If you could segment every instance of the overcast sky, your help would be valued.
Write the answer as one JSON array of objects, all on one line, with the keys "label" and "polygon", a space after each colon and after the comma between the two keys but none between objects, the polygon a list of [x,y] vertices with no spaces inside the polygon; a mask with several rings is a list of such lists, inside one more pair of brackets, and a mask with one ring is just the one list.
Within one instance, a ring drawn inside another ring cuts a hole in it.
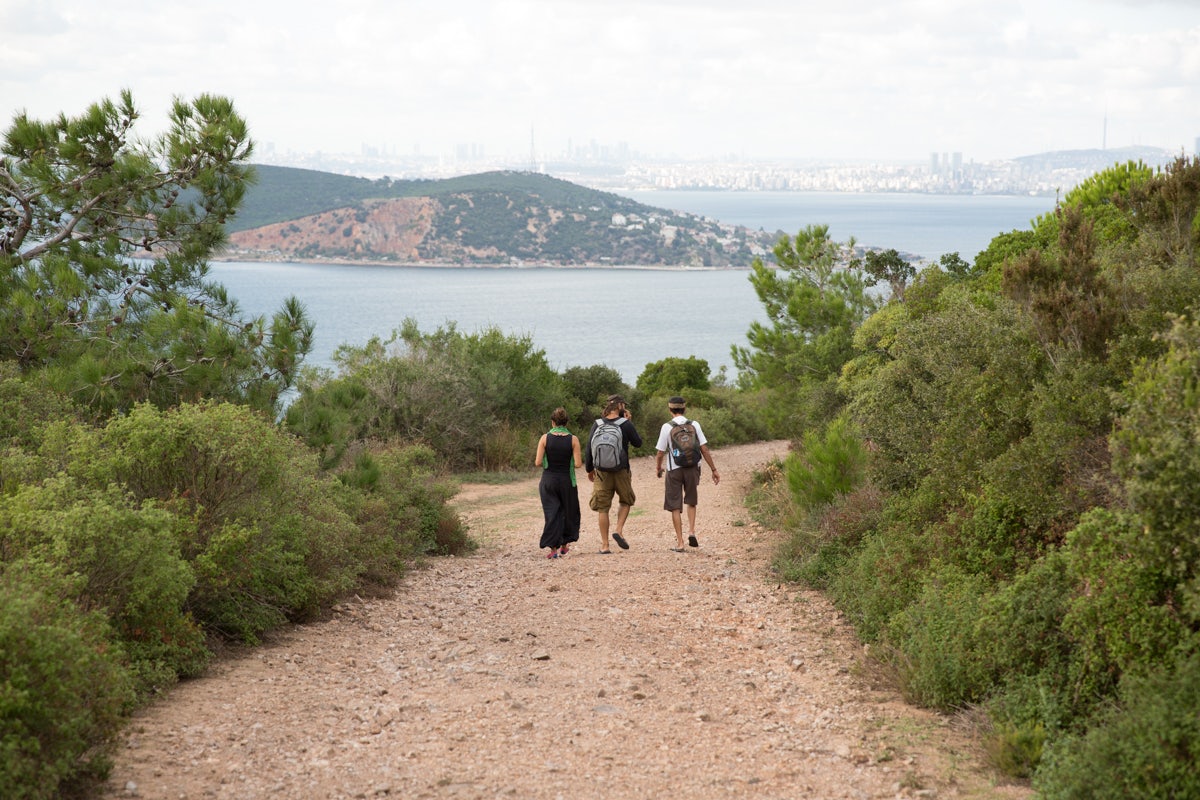
[{"label": "overcast sky", "polygon": [[364,144],[400,153],[447,154],[460,144],[480,144],[489,155],[529,156],[531,147],[543,158],[592,141],[654,156],[922,160],[931,152],[962,152],[966,160],[986,161],[1052,150],[1147,145],[1192,153],[1200,133],[1200,0],[644,0],[194,0],[0,0],[0,120],[5,128],[22,109],[38,119],[82,112],[88,104],[129,87],[145,117],[137,132],[147,136],[161,132],[170,98],[211,92],[232,97],[260,145],[284,152],[358,153]]}]

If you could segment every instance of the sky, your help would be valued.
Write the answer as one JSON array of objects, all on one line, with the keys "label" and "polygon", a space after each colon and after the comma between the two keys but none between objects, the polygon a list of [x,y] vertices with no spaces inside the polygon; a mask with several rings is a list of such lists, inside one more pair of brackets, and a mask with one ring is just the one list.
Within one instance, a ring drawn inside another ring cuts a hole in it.
[{"label": "sky", "polygon": [[163,132],[171,99],[206,93],[231,97],[259,146],[280,153],[360,153],[365,146],[400,155],[444,155],[469,145],[490,156],[545,159],[592,143],[661,158],[916,161],[934,152],[960,152],[967,161],[990,161],[1049,151],[1143,145],[1192,154],[1200,134],[1200,0],[427,0],[103,0],[0,0],[0,121],[5,129],[21,111],[40,119],[79,115],[92,103],[130,89],[143,116],[135,131],[146,138]]}]

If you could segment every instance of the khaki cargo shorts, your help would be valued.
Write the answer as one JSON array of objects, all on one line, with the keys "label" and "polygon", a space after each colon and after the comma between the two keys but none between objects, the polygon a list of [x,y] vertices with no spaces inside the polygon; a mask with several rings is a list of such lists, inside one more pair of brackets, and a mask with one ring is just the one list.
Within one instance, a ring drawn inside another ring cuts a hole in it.
[{"label": "khaki cargo shorts", "polygon": [[608,511],[611,507],[614,495],[619,499],[620,505],[633,506],[636,500],[636,496],[632,485],[631,470],[626,469],[614,472],[595,470],[592,493],[589,503],[589,508],[594,511]]}]

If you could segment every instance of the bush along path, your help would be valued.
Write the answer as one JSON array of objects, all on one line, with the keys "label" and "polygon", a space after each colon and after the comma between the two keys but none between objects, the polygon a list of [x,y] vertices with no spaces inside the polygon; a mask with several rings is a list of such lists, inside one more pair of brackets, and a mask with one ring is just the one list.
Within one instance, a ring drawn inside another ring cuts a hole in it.
[{"label": "bush along path", "polygon": [[775,537],[752,523],[741,502],[757,468],[786,452],[779,441],[715,450],[723,482],[715,488],[706,473],[700,491],[698,547],[678,554],[651,458],[632,464],[638,501],[623,532],[630,548],[600,555],[596,516],[585,508],[591,487],[582,475],[583,538],[564,558],[549,560],[536,549],[542,523],[535,478],[500,486],[465,485],[456,502],[483,546],[469,557],[441,559],[410,574],[392,598],[344,602],[330,620],[291,628],[263,646],[223,659],[203,677],[183,683],[132,721],[107,787],[108,797],[173,798],[440,798],[444,797],[583,798],[884,798],[903,797],[1027,798],[1029,789],[996,782],[962,724],[906,705],[858,644],[851,629],[820,594],[772,582],[769,567]]}]

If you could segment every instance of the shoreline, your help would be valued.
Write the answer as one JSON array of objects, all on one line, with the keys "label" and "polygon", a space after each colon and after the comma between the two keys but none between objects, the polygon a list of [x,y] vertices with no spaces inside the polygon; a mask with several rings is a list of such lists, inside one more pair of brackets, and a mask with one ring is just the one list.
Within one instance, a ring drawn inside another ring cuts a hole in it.
[{"label": "shoreline", "polygon": [[255,257],[248,254],[222,254],[210,257],[209,261],[224,263],[319,265],[328,266],[360,266],[435,269],[510,270],[516,271],[531,270],[586,270],[590,269],[693,272],[700,271],[749,271],[751,266],[708,266],[587,263],[581,264],[558,264],[546,262],[529,262],[517,264],[453,263],[422,261],[399,261],[383,259],[268,257]]}]

